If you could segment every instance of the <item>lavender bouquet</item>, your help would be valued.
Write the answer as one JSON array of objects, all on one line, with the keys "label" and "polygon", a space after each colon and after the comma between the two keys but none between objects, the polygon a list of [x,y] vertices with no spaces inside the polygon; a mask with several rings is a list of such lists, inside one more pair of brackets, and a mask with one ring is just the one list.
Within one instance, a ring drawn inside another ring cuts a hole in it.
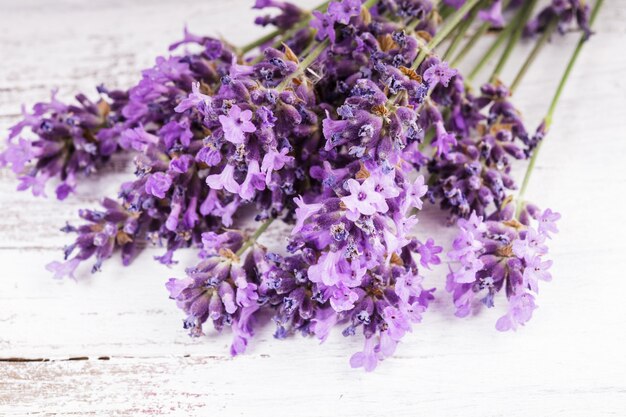
[{"label": "lavender bouquet", "polygon": [[[592,34],[591,26],[603,0],[596,0],[592,11],[583,0],[554,0],[540,11],[535,0],[348,0],[325,2],[311,12],[278,0],[257,0],[253,8],[275,11],[255,21],[276,30],[244,47],[185,31],[183,40],[170,46],[170,56],[157,58],[153,67],[142,71],[139,83],[125,91],[99,86],[97,100],[79,93],[73,105],[55,99],[37,104],[11,130],[0,163],[18,175],[18,188],[45,197],[47,183],[53,183],[59,201],[73,194],[78,181],[88,181],[116,154],[132,154],[136,178],[120,185],[118,195],[103,198],[100,208],[80,210],[81,226],[66,225],[62,230],[77,236],[65,249],[64,260],[47,266],[56,278],[74,277],[79,265],[88,262],[94,272],[118,252],[126,266],[150,243],[165,248],[156,260],[169,266],[180,248],[196,248],[200,261],[186,269],[186,277],[170,278],[164,287],[184,314],[183,325],[193,337],[203,335],[209,321],[216,330],[232,329],[232,355],[244,353],[260,314],[272,314],[277,339],[299,333],[325,340],[332,329],[340,325],[344,336],[362,335],[364,348],[350,357],[350,365],[370,371],[393,353],[402,339],[419,321],[438,292],[423,285],[423,272],[442,262],[443,248],[435,243],[437,236],[420,236],[414,231],[424,204],[435,204],[448,214],[448,225],[459,229],[448,255],[449,269],[445,284],[459,317],[467,316],[479,305],[509,304],[506,314],[496,320],[496,329],[507,332],[527,323],[535,308],[539,281],[550,281],[548,243],[557,231],[558,212],[537,207],[523,199],[533,167],[552,121],[556,105],[580,50]],[[529,131],[511,99],[527,71],[551,37],[575,31],[582,34],[540,127]],[[292,226],[287,246],[278,254],[256,242],[275,220]],[[536,43],[513,80],[507,84],[499,76],[520,42]],[[465,57],[484,36],[493,40],[473,69],[460,71]],[[487,83],[475,88],[472,82],[498,52],[502,53]],[[510,172],[514,160],[528,160],[528,168],[519,190]],[[257,231],[246,233],[245,213],[253,212]]]}]

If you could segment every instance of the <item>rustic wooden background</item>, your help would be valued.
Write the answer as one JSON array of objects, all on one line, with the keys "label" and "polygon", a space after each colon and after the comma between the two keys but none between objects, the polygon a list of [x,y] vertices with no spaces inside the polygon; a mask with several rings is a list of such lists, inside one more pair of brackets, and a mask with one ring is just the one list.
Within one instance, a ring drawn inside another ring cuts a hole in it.
[{"label": "rustic wooden background", "polygon": [[[77,196],[63,203],[14,192],[16,183],[8,171],[0,174],[0,415],[178,415],[407,416],[423,415],[472,416],[626,416],[626,302],[625,256],[626,126],[626,1],[608,0],[599,18],[598,33],[584,51],[566,90],[531,183],[528,198],[562,212],[561,233],[552,241],[554,282],[542,285],[538,309],[531,323],[516,333],[499,334],[493,327],[498,311],[489,311],[465,320],[456,319],[443,289],[445,266],[427,275],[427,283],[441,287],[438,299],[421,324],[399,347],[396,355],[370,374],[350,369],[347,358],[362,346],[360,340],[343,338],[337,330],[324,345],[310,339],[273,340],[271,322],[262,328],[246,355],[232,360],[227,353],[231,335],[214,335],[191,341],[181,327],[181,315],[162,287],[169,276],[181,276],[184,265],[195,260],[192,251],[179,254],[180,264],[170,270],[150,260],[157,250],[147,251],[131,268],[123,269],[117,259],[105,264],[103,272],[93,276],[83,269],[79,283],[51,280],[43,265],[59,256],[67,238],[57,230],[83,206],[93,206],[104,192],[114,196],[115,184],[131,175],[122,159],[100,179],[82,185]],[[94,92],[96,83],[125,87],[137,80],[139,70],[150,65],[155,56],[166,52],[166,45],[180,37],[185,22],[192,31],[223,36],[240,45],[258,36],[263,29],[252,27],[251,0],[197,0],[181,2],[162,0],[0,0],[0,129],[2,133],[19,118],[19,106],[46,98],[51,87],[59,87],[64,99],[79,91]],[[543,113],[577,36],[556,37],[529,74],[515,99],[532,125]],[[434,209],[425,210],[419,233],[437,233],[441,243],[448,244],[452,231],[442,226],[442,217]],[[265,237],[265,243],[278,247],[285,241],[280,228]],[[510,80],[512,63],[503,79]],[[307,7],[314,1],[298,1]],[[515,173],[521,179],[523,165]]]}]

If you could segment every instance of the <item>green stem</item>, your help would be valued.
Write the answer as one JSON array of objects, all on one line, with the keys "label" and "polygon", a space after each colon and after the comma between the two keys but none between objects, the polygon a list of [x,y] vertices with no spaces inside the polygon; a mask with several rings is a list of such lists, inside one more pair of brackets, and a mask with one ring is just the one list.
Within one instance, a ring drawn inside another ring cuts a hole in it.
[{"label": "green stem", "polygon": [[409,24],[405,26],[405,30],[408,32],[412,32],[415,28],[421,21],[420,19],[413,19]]},{"label": "green stem", "polygon": [[515,91],[528,70],[535,60],[541,50],[545,45],[555,30],[557,26],[558,20],[557,18],[553,18],[545,29],[542,35],[538,40],[517,74],[510,86],[510,90],[511,94]]},{"label": "green stem", "polygon": [[378,3],[379,0],[369,0],[364,3],[363,3],[362,7],[369,9]]},{"label": "green stem", "polygon": [[[553,98],[546,116],[546,126],[549,127],[552,121],[552,118],[557,104],[576,61],[581,51],[584,44],[587,40],[587,36],[583,34],[580,39],[572,56],[569,61],[564,74],[557,88],[557,90]],[[591,27],[595,21],[604,0],[597,0],[590,16],[589,25]]]},{"label": "green stem", "polygon": [[[545,125],[545,129],[547,132],[551,124],[555,109],[573,69],[574,66],[587,39],[586,35],[583,33],[572,55],[562,76],[552,100],[544,121]],[[528,166],[518,195],[517,202],[516,215],[519,216],[524,202],[524,196],[528,186],[530,178],[536,163],[537,157],[541,148],[543,141],[536,146],[532,155]],[[592,11],[589,22],[590,28],[595,21],[604,0],[597,0]]]},{"label": "green stem", "polygon": [[266,230],[271,224],[274,220],[274,218],[269,218],[256,230],[254,234],[247,239],[244,244],[236,253],[239,258],[246,250],[251,247]]},{"label": "green stem", "polygon": [[430,51],[442,42],[457,26],[462,20],[480,0],[467,0],[463,6],[450,16],[450,20],[446,22],[443,28],[439,30],[427,46],[422,48],[417,58],[411,67],[413,70],[417,69],[424,60]]},{"label": "green stem", "polygon": [[266,43],[283,33],[283,29],[277,29],[245,45],[239,49],[239,54],[242,55],[252,50],[257,47]]},{"label": "green stem", "polygon": [[420,144],[418,148],[420,152],[424,152],[431,144],[435,136],[435,128],[433,127],[429,127],[424,136],[423,142]]},{"label": "green stem", "polygon": [[471,25],[476,17],[480,9],[478,6],[473,8],[468,16],[459,26],[456,34],[454,38],[450,44],[448,48],[442,57],[442,60],[447,60],[455,51],[463,40],[468,29]]},{"label": "green stem", "polygon": [[441,4],[438,12],[441,18],[441,19],[445,21],[455,10],[454,8],[445,4]]},{"label": "green stem", "polygon": [[490,27],[490,23],[483,23],[476,31],[458,54],[451,64],[452,67],[457,67],[459,64],[465,57],[473,47],[476,43],[487,31]]},{"label": "green stem", "polygon": [[327,37],[323,42],[319,43],[317,47],[311,51],[309,55],[299,64],[298,69],[285,78],[276,88],[279,92],[284,90],[291,82],[294,78],[298,77],[303,74],[306,70],[319,56],[325,49],[329,44],[329,40]]},{"label": "green stem", "polygon": [[[496,39],[469,74],[467,78],[467,82],[472,83],[475,78],[478,74],[499,48],[509,35],[512,30],[513,26],[513,22],[512,22],[504,28],[500,33]],[[518,15],[515,19],[517,19]]]},{"label": "green stem", "polygon": [[538,0],[527,0],[527,3],[523,7],[522,18],[517,22],[503,53],[494,70],[490,79],[492,82],[497,79],[509,58],[515,46],[522,35],[525,24],[529,18]]},{"label": "green stem", "polygon": [[[488,22],[484,22],[476,31],[465,45],[463,48],[452,62],[451,66],[456,68],[469,52],[488,30],[492,25]],[[505,0],[502,4],[502,8],[505,9],[509,6],[510,0]]]},{"label": "green stem", "polygon": [[299,55],[299,59],[301,59],[309,54],[316,44],[315,38],[313,37],[310,42],[305,48]]}]

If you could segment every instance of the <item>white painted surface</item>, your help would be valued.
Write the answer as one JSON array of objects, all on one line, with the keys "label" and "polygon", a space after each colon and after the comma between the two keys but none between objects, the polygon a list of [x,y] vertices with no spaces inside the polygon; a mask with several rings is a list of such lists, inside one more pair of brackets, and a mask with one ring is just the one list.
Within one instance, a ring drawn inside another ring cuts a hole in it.
[{"label": "white painted surface", "polygon": [[[0,358],[46,359],[42,362],[0,362],[0,415],[148,415],[431,416],[626,416],[626,290],[625,199],[626,175],[626,58],[624,54],[626,1],[607,1],[597,27],[599,33],[585,49],[560,104],[552,131],[544,145],[527,197],[563,213],[559,236],[552,242],[554,282],[543,285],[534,319],[517,333],[498,334],[493,327],[498,311],[485,311],[470,319],[456,320],[443,287],[445,269],[441,266],[426,277],[431,285],[440,287],[438,301],[400,346],[396,354],[371,374],[349,368],[348,357],[362,345],[360,340],[343,338],[338,329],[323,346],[311,339],[273,340],[271,322],[262,328],[246,355],[232,360],[228,355],[229,334],[211,336],[191,341],[181,327],[181,315],[162,287],[168,276],[181,276],[185,261],[194,262],[193,252],[178,254],[181,265],[170,270],[150,260],[155,251],[145,253],[129,268],[122,268],[118,260],[109,261],[99,275],[85,277],[78,283],[53,281],[43,267],[49,260],[58,258],[66,237],[56,230],[82,206],[93,206],[103,191],[113,193],[116,182],[130,175],[121,161],[101,179],[82,186],[77,196],[63,203],[14,192],[15,183],[9,172],[0,173]],[[78,91],[91,91],[98,82],[126,88],[172,40],[179,39],[184,21],[196,33],[219,34],[240,45],[262,33],[251,25],[250,0],[136,1],[107,0],[0,0],[0,132],[16,121],[20,103],[30,104],[47,96],[49,88],[58,86],[65,98]],[[541,118],[576,37],[557,38],[531,71],[515,99],[532,125]],[[442,217],[434,210],[426,210],[420,230],[440,236],[439,242],[447,244],[452,231],[442,226]],[[285,237],[278,229],[264,241],[278,247]]]}]

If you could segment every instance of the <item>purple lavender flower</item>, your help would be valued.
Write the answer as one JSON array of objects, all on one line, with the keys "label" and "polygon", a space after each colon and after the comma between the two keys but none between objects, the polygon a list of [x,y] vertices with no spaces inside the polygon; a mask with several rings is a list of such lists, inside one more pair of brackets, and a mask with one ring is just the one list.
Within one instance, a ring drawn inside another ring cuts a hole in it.
[{"label": "purple lavender flower", "polygon": [[[191,336],[199,336],[203,334],[203,324],[210,319],[216,330],[220,331],[229,325],[233,330],[234,337],[230,354],[236,355],[244,352],[249,340],[254,334],[255,315],[261,306],[257,289],[258,278],[250,262],[240,260],[239,255],[233,251],[242,248],[243,238],[233,239],[232,230],[227,237],[213,236],[205,239],[209,244],[205,246],[203,254],[204,258],[196,267],[186,269],[187,277],[183,279],[171,278],[166,285],[171,298],[176,300],[177,304],[187,315],[183,322],[184,328],[188,329]],[[213,244],[214,238],[230,244],[216,249]]]},{"label": "purple lavender flower", "polygon": [[[308,267],[299,266],[301,273],[300,286],[309,289],[319,311],[300,327],[322,339],[327,337],[329,324],[347,322],[348,326],[342,333],[347,336],[355,334],[357,328],[362,328],[366,343],[365,351],[354,355],[351,361],[352,366],[372,370],[379,361],[393,354],[399,341],[421,317],[431,298],[431,291],[424,291],[416,262],[420,243],[405,236],[415,222],[407,212],[422,205],[421,199],[426,190],[423,178],[410,182],[398,171],[387,165],[380,166],[372,160],[354,164],[352,169],[333,172],[334,183],[327,182],[322,201],[305,204],[299,199],[295,232],[289,245]],[[431,240],[420,256],[424,265],[440,261],[435,254],[441,251]],[[351,170],[360,179],[346,178]]]},{"label": "purple lavender flower", "polygon": [[57,178],[61,181],[56,188],[56,195],[59,200],[65,199],[74,189],[79,177],[93,173],[106,162],[117,149],[117,143],[115,137],[117,130],[115,124],[120,116],[116,111],[126,101],[126,95],[121,92],[107,92],[103,90],[101,99],[95,104],[82,94],[76,96],[79,105],[61,103],[57,98],[54,90],[49,103],[40,102],[34,105],[32,113],[28,113],[22,108],[23,119],[10,129],[7,149],[0,154],[0,166],[10,166],[13,172],[19,176],[18,190],[31,189],[34,196],[45,196],[45,186],[50,179]]},{"label": "purple lavender flower", "polygon": [[[92,268],[92,272],[99,270],[103,261],[111,257],[116,246],[121,249],[123,263],[126,265],[130,263],[138,251],[138,240],[136,236],[142,226],[135,215],[111,199],[103,199],[102,206],[105,211],[87,210],[81,210],[79,214],[81,218],[89,222],[83,226],[75,227],[68,225],[61,230],[77,233],[78,237],[75,242],[65,248],[65,262],[52,262],[45,267],[54,274],[55,278],[67,276],[74,278],[74,272],[80,263],[94,257],[96,261]],[[75,256],[69,259],[73,252],[77,252]]]},{"label": "purple lavender flower", "polygon": [[441,259],[439,258],[438,254],[442,252],[444,248],[437,246],[432,238],[430,238],[424,243],[417,241],[417,251],[420,256],[420,264],[424,267],[430,269],[430,265],[438,265],[441,263]]},{"label": "purple lavender flower", "polygon": [[180,101],[178,105],[174,109],[174,111],[179,113],[184,112],[192,108],[203,110],[206,108],[210,108],[212,101],[211,96],[202,93],[200,87],[200,83],[195,81],[192,85],[192,92],[188,96],[188,97]]},{"label": "purple lavender flower", "polygon": [[[187,269],[187,278],[181,279],[172,278],[167,282],[166,287],[170,294],[170,298],[175,299],[178,306],[188,315],[183,322],[184,327],[189,330],[190,335],[199,336],[203,334],[202,329],[204,323],[210,319],[217,331],[221,331],[225,326],[232,326],[235,336],[231,350],[232,355],[242,353],[245,349],[248,338],[252,336],[252,326],[253,314],[259,307],[254,303],[237,301],[236,297],[237,292],[250,286],[253,292],[257,285],[249,282],[244,278],[246,274],[235,255],[231,252],[210,256],[203,260],[195,267]],[[239,277],[237,283],[232,282],[234,277]]]},{"label": "purple lavender flower", "polygon": [[341,198],[341,202],[345,205],[349,214],[346,216],[351,220],[357,220],[360,214],[366,215],[371,215],[377,212],[385,213],[389,208],[383,195],[376,191],[374,182],[371,176],[362,183],[354,179],[350,179],[345,183],[350,193],[348,196]]},{"label": "purple lavender flower", "polygon": [[[32,114],[23,112],[25,118],[10,129],[9,148],[0,158],[0,165],[10,165],[15,172],[21,173],[19,189],[31,188],[36,195],[45,195],[45,184],[50,180],[58,177],[61,181],[56,190],[58,199],[62,199],[72,192],[79,178],[94,172],[107,161],[112,154],[122,147],[143,152],[160,145],[159,133],[169,149],[175,145],[189,146],[192,135],[186,111],[193,104],[204,111],[211,106],[208,96],[201,93],[199,80],[210,90],[222,82],[220,73],[230,66],[234,55],[225,48],[215,39],[193,35],[186,31],[184,40],[172,46],[172,50],[181,44],[195,43],[205,46],[206,50],[198,54],[189,54],[157,59],[154,67],[144,70],[140,82],[128,91],[110,91],[103,86],[97,87],[102,97],[96,104],[81,94],[76,96],[80,105],[68,105],[59,101],[54,93],[49,103],[39,103],[34,106]],[[176,108],[185,114],[171,118],[171,110]],[[28,138],[23,134],[27,127],[33,134]],[[180,101],[184,96],[190,96],[186,101]],[[142,126],[150,126],[149,133]]]},{"label": "purple lavender flower", "polygon": [[291,232],[292,235],[297,234],[304,227],[304,223],[308,220],[308,218],[319,211],[323,207],[322,203],[305,204],[302,197],[296,197],[293,202],[299,207],[295,209],[296,223]]},{"label": "purple lavender flower", "polygon": [[266,154],[263,158],[261,168],[261,172],[265,172],[266,176],[266,184],[270,185],[273,171],[278,171],[285,167],[285,166],[292,165],[294,161],[293,157],[286,155],[291,151],[287,148],[283,148],[279,152],[275,151],[271,151]]},{"label": "purple lavender flower", "polygon": [[558,230],[556,226],[556,222],[561,218],[561,215],[552,211],[552,210],[548,208],[537,218],[539,223],[538,226],[538,231],[543,234],[549,237],[549,233],[558,233]]},{"label": "purple lavender flower", "polygon": [[525,208],[525,214],[519,217],[527,221],[524,224],[512,217],[513,207],[508,207],[500,213],[500,219],[484,221],[473,213],[468,220],[459,219],[459,233],[453,244],[453,250],[448,253],[449,258],[459,266],[451,267],[448,275],[446,289],[453,294],[457,316],[463,317],[469,314],[473,300],[480,295],[482,303],[489,307],[493,307],[495,294],[504,289],[509,305],[508,313],[497,321],[496,328],[501,331],[512,329],[524,324],[530,319],[535,308],[535,297],[538,292],[538,282],[552,280],[548,270],[553,262],[544,259],[548,251],[544,243],[546,239],[553,230],[539,229],[531,225],[526,219],[532,219],[540,227],[542,218],[558,219],[558,214],[548,209],[542,213]]},{"label": "purple lavender flower", "polygon": [[[268,254],[267,256],[260,252],[256,252],[252,257],[258,266],[261,282],[259,289],[262,299],[267,300],[268,304],[275,309],[273,320],[276,325],[275,337],[281,339],[296,332],[300,332],[304,335],[312,335],[312,329],[316,328],[327,336],[331,326],[336,322],[335,313],[329,307],[325,312],[321,310],[321,304],[315,299],[313,285],[306,280],[308,263],[302,255],[289,256],[284,258],[276,254]],[[317,310],[319,316],[315,316]]]},{"label": "purple lavender flower", "polygon": [[550,4],[545,7],[532,19],[526,25],[524,32],[525,36],[531,36],[544,31],[552,20],[556,19],[558,23],[558,28],[561,33],[565,33],[573,22],[581,30],[585,33],[586,39],[592,34],[589,23],[590,13],[590,7],[588,2],[577,0],[552,0]]},{"label": "purple lavender flower", "polygon": [[478,18],[484,21],[490,23],[494,27],[500,28],[504,26],[504,19],[502,15],[502,4],[501,0],[496,0],[491,3],[491,5],[486,9],[478,11]]},{"label": "purple lavender flower", "polygon": [[447,87],[451,79],[457,74],[457,69],[449,68],[447,62],[435,60],[424,72],[423,79],[428,83],[431,88],[434,88],[437,84],[441,84],[445,87]]},{"label": "purple lavender flower", "polygon": [[246,137],[245,133],[251,133],[256,131],[255,125],[250,121],[252,118],[252,112],[249,110],[242,110],[238,105],[233,105],[229,110],[227,116],[221,115],[219,116],[219,120],[222,126],[226,140],[234,144],[240,144],[244,142]]},{"label": "purple lavender flower", "polygon": [[145,187],[146,192],[156,197],[161,199],[165,198],[165,194],[169,189],[171,187],[172,181],[171,177],[162,172],[156,172],[148,177],[146,182]]},{"label": "purple lavender flower", "polygon": [[377,342],[376,337],[370,337],[365,339],[365,343],[364,350],[360,352],[354,353],[350,359],[350,365],[354,368],[364,368],[365,372],[370,372],[374,370],[378,365]]},{"label": "purple lavender flower", "polygon": [[311,27],[317,30],[316,38],[319,42],[327,38],[333,43],[334,43],[336,39],[336,35],[334,25],[336,21],[334,16],[316,10],[312,12],[314,19],[310,22]]},{"label": "purple lavender flower", "polygon": [[[482,87],[480,96],[472,98],[471,117],[464,116],[463,127],[459,122],[460,129],[456,129],[460,135],[455,146],[449,141],[450,147],[446,153],[429,161],[428,168],[432,175],[429,196],[432,201],[440,200],[440,204],[443,209],[450,210],[453,216],[467,217],[473,211],[482,216],[494,207],[501,210],[506,196],[506,191],[517,188],[510,175],[510,158],[519,159],[526,159],[529,152],[519,145],[530,144],[527,133],[522,123],[518,112],[508,100],[509,93],[507,88],[499,84],[493,85],[487,84]],[[440,115],[436,109],[428,104],[427,111],[433,115],[426,120],[432,120],[438,127],[438,135],[442,137],[445,126],[441,125]],[[483,108],[487,108],[489,113],[485,116],[478,111]],[[471,125],[467,125],[467,120],[471,120]],[[469,133],[474,131],[479,134]]]},{"label": "purple lavender flower", "polygon": [[33,147],[32,142],[26,140],[22,138],[18,138],[18,141],[11,146],[4,152],[0,156],[3,165],[6,166],[11,165],[11,168],[14,173],[19,174],[23,172],[26,165],[29,161],[35,157],[35,150]]},{"label": "purple lavender flower", "polygon": [[496,329],[502,331],[515,330],[518,325],[523,325],[531,319],[534,309],[536,308],[534,295],[529,293],[520,293],[522,294],[512,296],[509,300],[509,306],[507,314],[499,318],[496,323]]},{"label": "purple lavender flower", "polygon": [[435,138],[433,142],[432,141],[432,146],[436,148],[437,152],[437,157],[441,158],[447,156],[453,147],[453,146],[457,144],[457,141],[454,135],[447,132],[441,121],[440,121],[435,124]]},{"label": "purple lavender flower", "polygon": [[458,9],[464,5],[465,1],[466,0],[444,0],[444,3],[449,6],[453,7],[456,9]]},{"label": "purple lavender flower", "polygon": [[328,7],[328,14],[333,20],[342,24],[348,24],[352,16],[359,16],[361,9],[361,0],[343,0],[339,2],[331,2]]},{"label": "purple lavender flower", "polygon": [[234,166],[230,164],[226,164],[220,174],[214,174],[207,176],[206,180],[206,184],[211,188],[217,190],[224,189],[234,194],[239,194],[240,186],[234,178]]},{"label": "purple lavender flower", "polygon": [[304,11],[292,3],[273,0],[256,0],[255,5],[252,7],[255,9],[276,8],[282,12],[278,15],[273,17],[268,15],[256,18],[255,23],[259,25],[266,26],[271,24],[281,29],[289,29],[297,23],[301,21],[304,15]]},{"label": "purple lavender flower", "polygon": [[143,126],[141,125],[135,128],[130,128],[123,131],[120,136],[119,142],[121,147],[125,149],[134,149],[138,151],[145,152],[151,147],[159,144],[160,138],[153,134],[146,132]]},{"label": "purple lavender flower", "polygon": [[523,280],[528,283],[529,288],[536,293],[538,292],[538,280],[549,281],[552,279],[551,274],[547,270],[552,266],[552,261],[542,261],[541,256],[539,255],[527,255],[524,259],[526,266],[523,273]]}]

